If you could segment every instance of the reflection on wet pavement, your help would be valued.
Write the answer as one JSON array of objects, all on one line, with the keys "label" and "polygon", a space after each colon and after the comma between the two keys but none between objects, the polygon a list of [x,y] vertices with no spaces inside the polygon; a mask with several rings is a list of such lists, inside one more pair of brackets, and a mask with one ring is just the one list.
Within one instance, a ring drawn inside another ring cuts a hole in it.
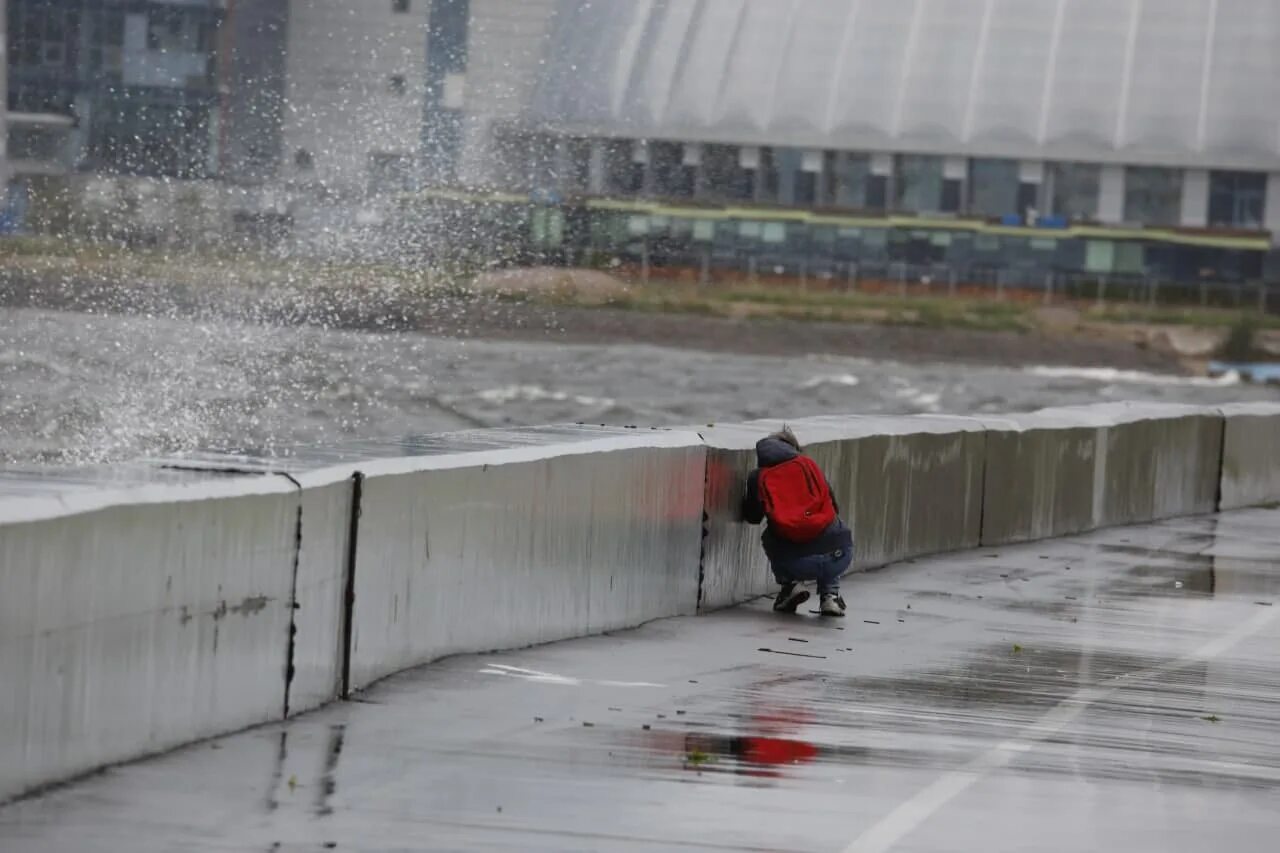
[{"label": "reflection on wet pavement", "polygon": [[330,726],[323,773],[318,787],[314,812],[317,816],[324,817],[333,813],[330,801],[336,790],[336,771],[344,740],[345,725],[340,724]]},{"label": "reflection on wet pavement", "polygon": [[631,632],[505,654],[453,659],[389,679],[357,701],[141,763],[0,810],[0,850],[45,851],[500,849],[510,850],[695,849],[806,850],[1274,850],[1280,782],[1280,606],[1280,512],[1272,509],[1108,531],[1073,539],[922,560],[850,580],[847,594],[854,617],[839,627],[804,616],[779,618],[763,603],[693,619],[668,620]]}]

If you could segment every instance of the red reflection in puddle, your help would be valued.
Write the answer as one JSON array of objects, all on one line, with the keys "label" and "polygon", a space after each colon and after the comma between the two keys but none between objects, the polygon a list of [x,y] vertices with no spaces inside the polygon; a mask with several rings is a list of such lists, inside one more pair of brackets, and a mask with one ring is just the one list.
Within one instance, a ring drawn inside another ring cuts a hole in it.
[{"label": "red reflection in puddle", "polygon": [[783,768],[812,763],[820,756],[821,750],[813,743],[793,737],[807,721],[808,715],[801,711],[775,711],[754,715],[745,722],[743,735],[725,735],[694,732],[674,736],[670,733],[655,733],[650,745],[660,750],[683,752],[683,769],[701,772],[726,773],[763,778],[781,778]]}]

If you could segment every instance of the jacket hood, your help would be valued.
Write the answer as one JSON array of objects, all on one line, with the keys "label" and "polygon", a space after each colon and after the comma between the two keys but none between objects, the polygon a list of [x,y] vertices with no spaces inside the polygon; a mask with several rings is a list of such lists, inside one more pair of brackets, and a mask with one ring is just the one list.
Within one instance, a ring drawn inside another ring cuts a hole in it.
[{"label": "jacket hood", "polygon": [[764,468],[780,464],[798,456],[799,452],[788,443],[777,438],[771,436],[760,440],[756,445],[757,458],[759,467]]}]

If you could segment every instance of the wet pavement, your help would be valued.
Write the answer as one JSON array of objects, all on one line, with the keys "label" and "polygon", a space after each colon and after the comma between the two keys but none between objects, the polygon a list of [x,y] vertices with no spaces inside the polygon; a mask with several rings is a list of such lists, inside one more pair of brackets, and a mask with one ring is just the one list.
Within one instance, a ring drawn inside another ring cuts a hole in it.
[{"label": "wet pavement", "polygon": [[1280,812],[1280,508],[1107,531],[1083,537],[921,560],[846,581],[851,617],[841,622],[773,615],[766,601],[704,617],[661,621],[636,631],[502,654],[456,658],[386,680],[356,701],[121,768],[0,809],[0,851],[28,851],[595,850],[974,850],[1275,851]]}]

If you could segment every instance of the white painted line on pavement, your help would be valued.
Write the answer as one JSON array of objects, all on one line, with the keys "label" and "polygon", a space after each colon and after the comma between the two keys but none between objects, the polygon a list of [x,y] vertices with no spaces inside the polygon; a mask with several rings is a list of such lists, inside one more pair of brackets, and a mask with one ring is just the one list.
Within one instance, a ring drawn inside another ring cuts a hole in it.
[{"label": "white painted line on pavement", "polygon": [[[479,670],[480,674],[493,675],[518,678],[534,682],[558,684],[569,686],[579,686],[585,682],[578,678],[507,665],[492,663]],[[590,682],[601,686],[623,688],[662,688],[667,685],[645,682],[636,682],[607,680]]]}]

